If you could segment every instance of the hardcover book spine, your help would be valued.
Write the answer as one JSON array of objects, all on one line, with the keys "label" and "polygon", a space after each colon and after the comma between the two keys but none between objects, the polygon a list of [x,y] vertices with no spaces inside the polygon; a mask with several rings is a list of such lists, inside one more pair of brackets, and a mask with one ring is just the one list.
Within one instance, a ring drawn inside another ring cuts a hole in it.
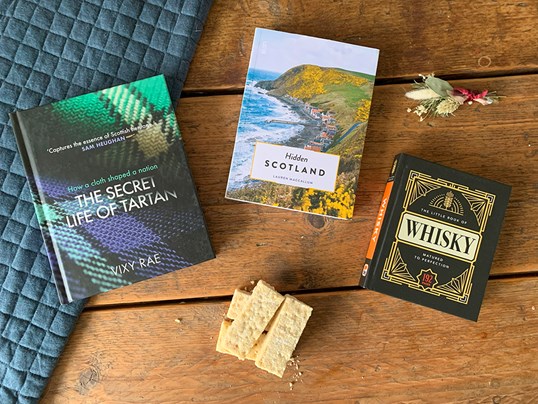
[{"label": "hardcover book spine", "polygon": [[377,215],[375,224],[369,244],[364,264],[359,281],[359,286],[365,288],[370,288],[369,282],[379,263],[379,259],[376,255],[376,247],[382,245],[385,240],[387,232],[387,226],[383,226],[386,217],[388,222],[393,214],[395,206],[394,207],[395,194],[399,192],[400,179],[403,169],[405,156],[401,154],[396,156],[385,189],[380,207]]},{"label": "hardcover book spine", "polygon": [[41,200],[35,179],[34,171],[31,162],[31,157],[28,153],[24,135],[20,125],[17,112],[10,113],[10,118],[13,125],[13,130],[25,172],[28,179],[28,183],[34,206],[49,260],[53,275],[54,282],[56,287],[60,302],[64,304],[71,302],[68,296],[61,273],[59,266],[48,226],[48,221],[42,206],[44,202]]}]

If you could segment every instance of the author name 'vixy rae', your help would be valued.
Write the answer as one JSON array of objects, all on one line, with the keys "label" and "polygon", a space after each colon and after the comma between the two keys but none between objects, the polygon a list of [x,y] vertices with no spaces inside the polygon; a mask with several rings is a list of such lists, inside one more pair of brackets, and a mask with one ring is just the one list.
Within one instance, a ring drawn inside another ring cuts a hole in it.
[{"label": "author name 'vixy rae'", "polygon": [[125,273],[135,271],[135,269],[141,269],[153,266],[153,265],[161,263],[161,259],[160,254],[154,254],[143,258],[139,258],[138,261],[130,261],[126,262],[110,267],[110,268],[115,275],[121,275]]}]

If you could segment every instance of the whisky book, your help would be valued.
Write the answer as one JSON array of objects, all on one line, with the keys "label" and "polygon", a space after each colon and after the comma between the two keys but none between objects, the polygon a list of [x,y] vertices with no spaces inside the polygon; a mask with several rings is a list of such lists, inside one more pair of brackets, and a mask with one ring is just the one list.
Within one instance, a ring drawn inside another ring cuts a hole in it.
[{"label": "whisky book", "polygon": [[511,189],[509,186],[459,171],[401,153],[395,158],[382,200],[370,241],[360,279],[360,286],[472,320],[477,321]]},{"label": "whisky book", "polygon": [[61,304],[70,302],[196,264],[214,257],[202,212],[188,165],[174,111],[164,77],[161,75],[10,114],[14,131],[25,170]]},{"label": "whisky book", "polygon": [[353,215],[355,195],[374,85],[379,51],[375,49],[295,34],[256,28],[226,192],[225,198],[349,220]]}]

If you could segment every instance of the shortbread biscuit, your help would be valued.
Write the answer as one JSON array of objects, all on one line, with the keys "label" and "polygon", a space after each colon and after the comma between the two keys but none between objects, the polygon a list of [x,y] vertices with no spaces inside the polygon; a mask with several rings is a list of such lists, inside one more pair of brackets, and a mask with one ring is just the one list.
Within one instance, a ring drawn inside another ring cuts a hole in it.
[{"label": "shortbread biscuit", "polygon": [[277,292],[268,284],[264,281],[260,280],[254,289],[244,308],[230,326],[221,342],[221,347],[231,353],[235,355],[240,359],[244,359],[261,335],[280,305],[284,300],[283,296]]},{"label": "shortbread biscuit", "polygon": [[246,356],[246,359],[254,361],[256,360],[259,350],[260,347],[262,343],[265,338],[266,334],[261,334],[260,336],[253,347]]},{"label": "shortbread biscuit", "polygon": [[217,351],[221,353],[230,354],[222,345],[222,341],[232,323],[230,320],[229,320],[224,319],[222,323],[220,328],[219,335],[217,340],[216,351]]},{"label": "shortbread biscuit", "polygon": [[[222,353],[231,355],[237,357],[236,355],[231,352],[227,351],[222,345],[222,341],[224,337],[232,323],[232,321],[224,319],[222,323],[217,341],[216,351]],[[257,359],[256,358],[260,345],[264,338],[265,334],[262,334],[253,347],[246,356],[245,358],[253,361]]]},{"label": "shortbread biscuit", "polygon": [[[229,320],[223,320],[217,342],[216,350],[219,352],[236,356],[229,352],[222,347],[222,340],[232,323],[231,320],[235,319],[244,308],[248,301],[252,293],[237,288],[234,293],[226,316]],[[264,334],[262,334],[253,347],[246,356],[246,359],[255,361],[259,347],[264,336]]]},{"label": "shortbread biscuit", "polygon": [[[234,292],[226,317],[231,320],[235,319],[245,307],[251,295],[251,292],[239,289],[236,289]],[[269,328],[271,323],[271,321],[265,329],[266,332]]]},{"label": "shortbread biscuit", "polygon": [[243,310],[251,295],[251,293],[237,288],[234,292],[226,317],[232,320],[236,319],[242,310]]},{"label": "shortbread biscuit", "polygon": [[256,358],[256,366],[280,377],[282,377],[286,368],[287,363],[290,359],[309,318],[312,312],[312,308],[290,295],[286,295],[284,302],[278,311],[275,318],[272,323],[267,334],[261,343]]}]

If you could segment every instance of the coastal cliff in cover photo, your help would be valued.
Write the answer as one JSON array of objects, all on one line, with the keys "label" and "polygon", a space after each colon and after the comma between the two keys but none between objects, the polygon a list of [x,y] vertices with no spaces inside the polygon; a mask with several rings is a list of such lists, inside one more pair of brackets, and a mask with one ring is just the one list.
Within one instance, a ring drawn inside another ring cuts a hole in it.
[{"label": "coastal cliff in cover photo", "polygon": [[344,43],[263,29],[256,29],[226,193],[227,198],[345,219],[352,218],[359,171],[370,108],[379,50]]}]

